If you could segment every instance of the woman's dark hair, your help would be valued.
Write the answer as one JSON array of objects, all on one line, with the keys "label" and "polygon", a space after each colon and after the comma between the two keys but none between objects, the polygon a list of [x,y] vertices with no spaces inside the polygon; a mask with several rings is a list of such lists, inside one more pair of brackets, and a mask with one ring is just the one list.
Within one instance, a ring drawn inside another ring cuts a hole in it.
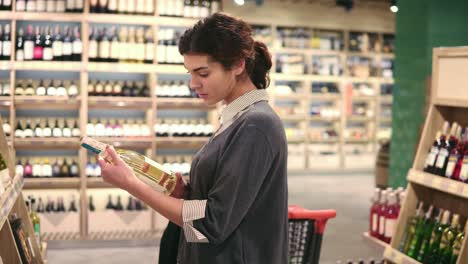
[{"label": "woman's dark hair", "polygon": [[181,37],[179,43],[179,52],[182,54],[204,54],[208,55],[215,61],[220,63],[226,70],[230,69],[241,60],[245,59],[246,71],[254,85],[259,89],[266,89],[269,85],[269,78],[268,73],[272,65],[270,53],[264,43],[253,40],[251,27],[243,21],[223,13],[216,13],[198,22],[191,28],[185,31]]}]

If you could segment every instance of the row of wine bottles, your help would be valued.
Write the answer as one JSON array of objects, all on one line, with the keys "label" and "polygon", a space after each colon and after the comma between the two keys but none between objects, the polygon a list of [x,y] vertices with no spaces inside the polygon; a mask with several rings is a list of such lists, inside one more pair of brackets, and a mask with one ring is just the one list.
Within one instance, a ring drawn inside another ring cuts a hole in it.
[{"label": "row of wine bottles", "polygon": [[173,136],[174,137],[209,137],[213,134],[214,130],[213,125],[208,122],[204,119],[194,119],[190,120],[186,119],[178,120],[180,119],[162,119],[161,122],[155,123],[154,129],[156,136],[163,137]]},{"label": "row of wine bottles", "polygon": [[47,178],[54,177],[79,177],[79,166],[76,159],[68,157],[69,158],[60,158],[56,157],[54,163],[52,164],[48,161],[54,159],[50,157],[42,157],[40,158],[18,158],[18,159],[15,169],[17,175],[21,175],[27,178],[39,178],[43,177]]},{"label": "row of wine bottles", "polygon": [[[106,205],[103,209],[107,210],[124,211],[139,211],[146,210],[149,208],[144,203],[137,199],[131,196],[128,196],[128,201],[126,206],[124,207],[121,196],[119,195],[118,194],[116,198],[113,198],[112,194],[108,194],[108,199]],[[90,211],[95,211],[96,209],[95,204],[94,206],[93,196],[89,196],[88,205]]]},{"label": "row of wine bottles", "polygon": [[178,46],[178,42],[182,33],[179,29],[179,31],[170,28],[168,29],[160,29],[158,32],[157,56],[157,62],[160,64],[183,64],[183,56],[179,53]]},{"label": "row of wine bottles", "polygon": [[151,95],[150,89],[145,82],[141,81],[102,81],[92,80],[88,85],[88,96],[113,96],[136,97],[150,97]]},{"label": "row of wine bottles", "polygon": [[104,62],[118,62],[141,63],[153,63],[155,49],[152,29],[150,27],[146,28],[140,27],[127,27],[123,26],[118,29],[114,26],[112,27],[92,27],[90,32],[88,53],[89,61]]},{"label": "row of wine bottles", "polygon": [[[40,118],[34,119],[27,118],[23,119],[18,119],[14,133],[14,136],[18,138],[46,137],[53,137],[57,138],[62,137],[80,137],[80,130],[77,119],[73,119],[55,118]],[[10,133],[10,129],[5,129],[4,125],[5,134],[8,136]]]},{"label": "row of wine bottles", "polygon": [[11,33],[10,24],[4,24],[3,27],[0,23],[0,60],[10,60],[11,54]]},{"label": "row of wine bottles", "polygon": [[87,125],[86,130],[87,136],[98,137],[150,137],[152,134],[149,127],[144,120],[140,119],[129,119],[125,120],[121,119],[92,119]]},{"label": "row of wine bottles", "polygon": [[157,97],[183,98],[196,98],[197,96],[196,92],[193,90],[189,88],[189,84],[188,81],[159,81],[156,87],[156,92],[155,92]]},{"label": "row of wine bottles", "polygon": [[468,183],[468,128],[464,128],[454,121],[451,126],[449,122],[445,121],[442,130],[437,132],[436,137],[432,145],[426,158],[423,171],[449,178],[454,180]]},{"label": "row of wine bottles", "polygon": [[415,215],[409,219],[405,229],[403,238],[399,246],[399,250],[409,256],[423,263],[427,264],[446,263],[455,264],[459,256],[465,235],[461,221],[460,215],[456,214],[452,214],[449,210],[445,210],[440,208],[436,208],[432,205],[425,205],[420,201]]},{"label": "row of wine bottles", "polygon": [[90,12],[95,13],[121,14],[142,15],[154,15],[154,0],[90,0]]},{"label": "row of wine bottles", "polygon": [[221,0],[167,0],[165,1],[157,1],[157,8],[160,16],[185,17],[192,18],[202,18],[215,13],[220,10]]},{"label": "row of wine bottles", "polygon": [[18,80],[14,92],[15,96],[59,96],[64,97],[75,98],[79,93],[78,87],[75,83],[75,81],[61,80],[34,80],[30,79],[28,80]]},{"label": "row of wine bottles", "polygon": [[24,28],[19,28],[16,40],[16,61],[23,61],[37,60],[50,61],[81,61],[83,49],[79,26],[75,26],[72,31],[71,26],[65,25],[62,31],[60,26],[56,24],[54,35],[52,32],[51,26],[43,27],[36,26],[34,30],[32,25],[28,25],[25,32]]},{"label": "row of wine bottles", "polygon": [[74,13],[83,12],[84,0],[16,0],[16,4],[15,7],[17,12],[61,12],[61,13],[65,12],[69,12]]},{"label": "row of wine bottles", "polygon": [[386,190],[381,190],[377,187],[374,191],[373,201],[370,209],[369,222],[369,234],[387,243],[390,243],[395,231],[397,220],[400,210],[401,204],[404,199],[404,192],[402,187],[394,191],[390,187]]}]

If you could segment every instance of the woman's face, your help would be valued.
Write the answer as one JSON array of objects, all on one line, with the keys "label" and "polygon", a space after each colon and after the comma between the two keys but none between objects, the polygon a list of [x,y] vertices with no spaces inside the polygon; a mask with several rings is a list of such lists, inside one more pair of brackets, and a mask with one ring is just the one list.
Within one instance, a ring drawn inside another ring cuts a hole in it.
[{"label": "woman's face", "polygon": [[191,75],[190,86],[207,105],[214,105],[219,102],[224,100],[227,105],[235,99],[234,89],[236,82],[236,77],[242,73],[244,65],[235,66],[230,70],[225,70],[221,64],[210,59],[210,56],[206,55],[190,54],[184,54],[184,66],[190,75]]}]

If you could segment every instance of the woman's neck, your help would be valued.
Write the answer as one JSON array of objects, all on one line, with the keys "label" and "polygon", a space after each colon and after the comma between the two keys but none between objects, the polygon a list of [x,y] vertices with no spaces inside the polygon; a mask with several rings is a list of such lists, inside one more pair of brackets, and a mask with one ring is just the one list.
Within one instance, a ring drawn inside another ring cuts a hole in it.
[{"label": "woman's neck", "polygon": [[230,94],[223,100],[224,104],[228,105],[229,104],[241,96],[251,91],[256,90],[255,86],[250,79],[251,78],[246,78],[243,80],[241,80],[237,82],[235,86],[232,90],[232,93]]}]

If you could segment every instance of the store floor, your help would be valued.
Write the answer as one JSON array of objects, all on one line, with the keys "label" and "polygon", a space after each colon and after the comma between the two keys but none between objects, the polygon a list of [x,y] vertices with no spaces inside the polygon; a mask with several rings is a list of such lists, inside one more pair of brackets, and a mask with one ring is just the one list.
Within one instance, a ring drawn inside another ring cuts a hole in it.
[{"label": "store floor", "polygon": [[[368,211],[373,188],[373,176],[371,172],[364,173],[350,172],[346,173],[329,173],[321,175],[297,175],[289,177],[289,204],[297,204],[310,209],[324,209],[331,208],[337,210],[337,218],[329,222],[326,229],[322,248],[321,263],[328,264],[334,264],[338,260],[344,261],[349,258],[356,260],[360,258],[368,259],[370,257],[377,259],[381,258],[380,254],[367,246],[362,239],[362,232],[366,230],[368,225]],[[105,264],[126,264],[131,263],[138,264],[157,263],[158,250],[156,241],[154,246],[148,247],[140,247],[127,245],[123,246],[116,243],[110,247],[108,243],[101,248],[94,243],[91,248],[69,249],[53,249],[54,245],[47,251],[48,264],[59,264],[63,263],[74,264],[88,263]]]}]

